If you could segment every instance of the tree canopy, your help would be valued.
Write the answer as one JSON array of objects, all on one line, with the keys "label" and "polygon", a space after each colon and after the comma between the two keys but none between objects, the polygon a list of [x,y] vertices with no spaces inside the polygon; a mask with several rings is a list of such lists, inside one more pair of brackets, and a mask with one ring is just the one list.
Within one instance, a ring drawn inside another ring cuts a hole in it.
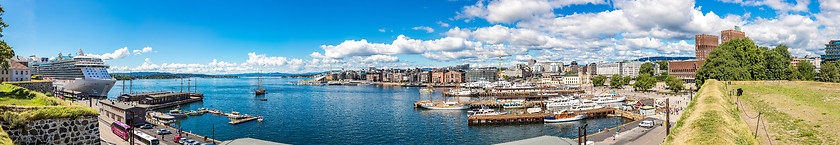
[{"label": "tree canopy", "polygon": [[798,71],[801,76],[801,80],[803,80],[810,81],[815,79],[816,74],[815,70],[815,66],[811,64],[808,60],[802,60],[804,61],[799,61],[796,66]]},{"label": "tree canopy", "polygon": [[604,84],[607,78],[605,78],[607,77],[603,75],[599,75],[594,78],[592,78],[593,85],[598,86],[604,86]]},{"label": "tree canopy", "polygon": [[622,85],[629,85],[632,80],[633,79],[629,76],[625,76],[624,78],[623,76]]},{"label": "tree canopy", "polygon": [[644,62],[646,63],[641,64],[639,72],[640,76],[642,74],[647,74],[651,76],[653,76],[655,72],[654,68],[653,67],[653,63],[649,62]]},{"label": "tree canopy", "polygon": [[[15,54],[11,46],[9,46],[6,42],[1,39],[0,40],[0,67],[1,67],[5,70],[9,68],[10,66],[9,62],[6,60],[15,56]],[[0,6],[0,38],[4,37],[3,36],[2,33],[4,29],[5,28],[9,26],[4,22],[3,21],[2,16],[5,12],[2,6]]]},{"label": "tree canopy", "polygon": [[610,79],[610,86],[613,88],[618,88],[624,85],[623,83],[624,83],[623,79],[620,75],[616,74],[614,74]]},{"label": "tree canopy", "polygon": [[790,54],[787,49],[789,48],[785,45],[780,45],[764,53],[765,61],[766,59],[765,68],[766,68],[765,75],[765,79],[770,80],[786,80],[787,78],[785,71],[787,68],[791,61]]},{"label": "tree canopy", "polygon": [[636,79],[635,84],[634,82],[633,87],[637,90],[647,90],[651,89],[655,85],[656,81],[654,77],[648,74],[640,74]]},{"label": "tree canopy", "polygon": [[[766,53],[770,53],[766,47],[759,47],[755,45],[753,41],[748,38],[736,38],[722,44],[715,48],[706,59],[703,65],[697,72],[695,81],[698,88],[700,87],[706,79],[717,79],[723,81],[735,81],[758,80],[762,80],[767,78],[767,62]],[[787,49],[786,46],[771,51],[778,53],[781,57],[774,57],[771,65],[777,65],[788,66],[775,61],[784,62],[789,59],[789,53],[786,53]]]},{"label": "tree canopy", "polygon": [[837,69],[840,68],[840,63],[836,62],[831,62],[833,63],[826,63],[821,65],[820,72],[821,81],[828,82],[840,83],[840,70]]},{"label": "tree canopy", "polygon": [[670,76],[670,75],[666,78],[666,82],[665,82],[668,87],[668,89],[676,93],[677,92],[684,89],[684,81],[680,79],[675,77],[676,76]]},{"label": "tree canopy", "polygon": [[669,68],[669,62],[667,61],[661,60],[659,61],[654,61],[659,65],[659,69],[662,70],[668,70]]}]

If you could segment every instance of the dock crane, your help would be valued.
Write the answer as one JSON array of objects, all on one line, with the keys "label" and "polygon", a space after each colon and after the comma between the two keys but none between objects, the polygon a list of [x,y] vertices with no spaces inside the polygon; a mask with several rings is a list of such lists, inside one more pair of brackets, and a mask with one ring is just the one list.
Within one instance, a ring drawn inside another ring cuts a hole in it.
[{"label": "dock crane", "polygon": [[490,53],[469,53],[472,55],[482,55],[489,56],[498,57],[499,61],[498,74],[499,72],[499,79],[501,80],[503,76],[501,76],[502,62],[502,57],[508,57],[513,55],[503,53],[500,49],[498,54]]}]

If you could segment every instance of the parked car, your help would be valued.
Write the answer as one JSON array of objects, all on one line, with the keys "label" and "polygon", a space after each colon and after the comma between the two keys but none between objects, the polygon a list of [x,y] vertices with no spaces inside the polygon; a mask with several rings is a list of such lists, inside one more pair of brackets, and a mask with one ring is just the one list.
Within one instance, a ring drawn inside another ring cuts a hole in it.
[{"label": "parked car", "polygon": [[159,129],[158,131],[157,129],[157,134],[160,135],[166,134],[170,134],[172,133],[168,130],[164,129]]},{"label": "parked car", "polygon": [[638,125],[641,127],[645,127],[650,128],[654,126],[654,122],[650,120],[646,120],[644,121],[640,121],[642,122]]},{"label": "parked car", "polygon": [[183,144],[188,142],[191,141],[192,141],[192,140],[185,138],[181,138],[178,143],[179,143]]},{"label": "parked car", "polygon": [[181,141],[182,137],[181,139],[181,136],[175,136],[177,137],[173,138],[173,141],[177,143]]},{"label": "parked car", "polygon": [[145,124],[139,127],[142,129],[150,129],[154,127],[155,126],[153,126],[150,124]]},{"label": "parked car", "polygon": [[194,145],[192,144],[196,143],[198,142],[193,140],[187,139],[182,139],[182,142],[180,142],[184,145]]}]

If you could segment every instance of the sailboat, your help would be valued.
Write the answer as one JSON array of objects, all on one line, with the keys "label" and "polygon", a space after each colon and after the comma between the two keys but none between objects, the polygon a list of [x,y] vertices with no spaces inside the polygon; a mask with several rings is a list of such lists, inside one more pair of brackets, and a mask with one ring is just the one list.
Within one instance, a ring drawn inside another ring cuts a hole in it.
[{"label": "sailboat", "polygon": [[254,91],[255,95],[264,95],[266,94],[266,90],[265,89],[261,87],[262,81],[261,73],[258,73],[258,89]]}]

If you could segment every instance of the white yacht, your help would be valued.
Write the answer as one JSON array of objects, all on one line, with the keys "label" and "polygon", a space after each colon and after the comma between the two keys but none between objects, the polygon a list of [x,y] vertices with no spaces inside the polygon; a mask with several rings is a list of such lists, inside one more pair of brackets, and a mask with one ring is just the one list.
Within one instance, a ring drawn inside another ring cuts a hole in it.
[{"label": "white yacht", "polygon": [[556,101],[548,103],[546,105],[547,108],[567,108],[576,105],[580,104],[580,102],[581,101],[569,98],[568,98],[565,99]]},{"label": "white yacht", "polygon": [[468,105],[456,102],[444,102],[442,103],[431,103],[421,104],[421,107],[428,109],[437,110],[461,110],[468,109],[471,107]]},{"label": "white yacht", "polygon": [[615,103],[625,101],[625,97],[597,97],[599,98],[594,98],[591,100],[595,103],[602,104],[611,103]]},{"label": "white yacht", "polygon": [[29,61],[30,61],[29,66],[32,70],[32,75],[42,75],[47,79],[52,79],[54,84],[58,90],[69,90],[98,97],[106,97],[116,81],[115,79],[111,77],[107,70],[110,67],[104,63],[100,57],[85,55],[80,48],[78,54],[80,55],[74,57],[70,55],[64,56],[60,53],[58,57],[50,60],[46,58],[39,58],[32,56]]},{"label": "white yacht", "polygon": [[478,109],[467,111],[468,112],[468,116],[479,115],[501,115],[506,114],[508,113],[502,112],[497,112],[493,109],[485,108],[480,108],[482,109]]},{"label": "white yacht", "polygon": [[474,96],[478,94],[478,92],[468,89],[453,89],[446,93],[446,95],[450,96],[465,97],[470,97]]},{"label": "white yacht", "polygon": [[583,111],[587,110],[603,108],[604,107],[595,103],[589,103],[581,102],[581,104],[570,106],[572,107],[568,110],[577,111]]}]

